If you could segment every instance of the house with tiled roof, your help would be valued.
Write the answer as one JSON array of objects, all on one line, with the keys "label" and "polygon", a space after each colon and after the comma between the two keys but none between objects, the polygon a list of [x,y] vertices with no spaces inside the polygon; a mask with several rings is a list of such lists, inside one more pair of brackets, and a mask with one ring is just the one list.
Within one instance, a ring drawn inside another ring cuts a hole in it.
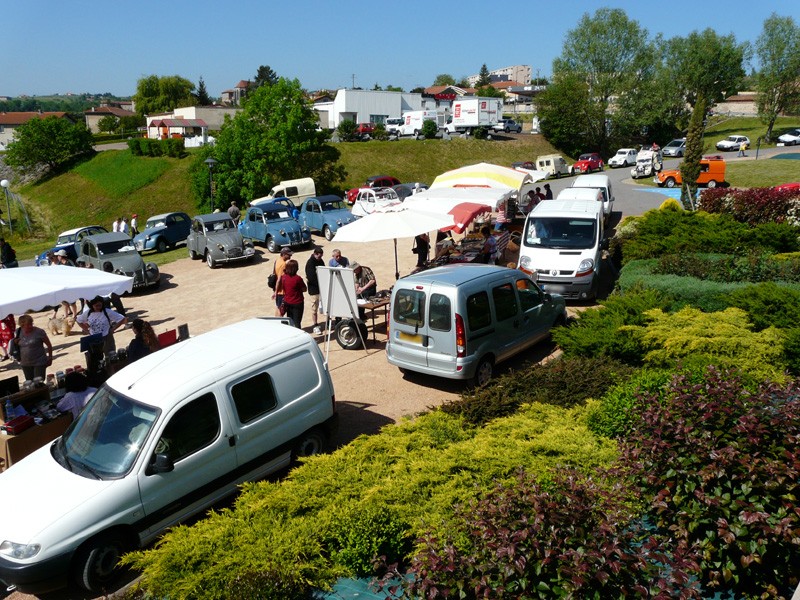
[{"label": "house with tiled roof", "polygon": [[99,133],[99,121],[105,117],[112,116],[118,119],[125,117],[135,117],[136,113],[113,104],[103,104],[103,105],[89,109],[84,112],[84,116],[87,128],[93,133]]},{"label": "house with tiled roof", "polygon": [[233,89],[224,90],[221,94],[221,101],[223,105],[232,106],[239,106],[241,101],[246,95],[249,90],[253,87],[254,83],[248,80],[240,80]]},{"label": "house with tiled roof", "polygon": [[73,122],[70,116],[65,112],[4,112],[0,113],[0,150],[5,150],[7,146],[13,139],[13,132],[21,125],[35,118],[46,118],[52,116],[60,118],[65,118]]}]

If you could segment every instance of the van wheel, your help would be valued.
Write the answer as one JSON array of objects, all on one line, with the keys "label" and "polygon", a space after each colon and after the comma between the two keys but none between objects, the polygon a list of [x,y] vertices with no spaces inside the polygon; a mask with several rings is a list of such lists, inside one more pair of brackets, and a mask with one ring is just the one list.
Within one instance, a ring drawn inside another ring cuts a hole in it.
[{"label": "van wheel", "polygon": [[485,386],[491,379],[493,374],[493,361],[489,358],[485,358],[479,363],[472,381],[474,387],[477,388]]},{"label": "van wheel", "polygon": [[334,235],[334,234],[329,226],[325,225],[323,228],[323,235],[327,241],[331,241],[333,239]]},{"label": "van wheel", "polygon": [[292,459],[294,460],[323,453],[327,444],[326,436],[320,429],[314,429],[301,436],[292,453]]},{"label": "van wheel", "polygon": [[[366,324],[362,320],[346,319],[342,319],[335,327],[334,334],[337,341],[342,348],[347,349],[358,349],[362,347],[362,337],[366,341],[368,333]],[[361,338],[359,334],[356,323],[361,331]]]},{"label": "van wheel", "polygon": [[717,183],[716,181],[712,179],[707,183],[707,188],[708,188],[712,189],[717,187]]},{"label": "van wheel", "polygon": [[127,548],[122,538],[115,535],[106,535],[92,541],[80,551],[76,558],[74,575],[78,585],[89,592],[98,593],[103,592],[108,585],[118,574],[116,568],[122,555]]}]

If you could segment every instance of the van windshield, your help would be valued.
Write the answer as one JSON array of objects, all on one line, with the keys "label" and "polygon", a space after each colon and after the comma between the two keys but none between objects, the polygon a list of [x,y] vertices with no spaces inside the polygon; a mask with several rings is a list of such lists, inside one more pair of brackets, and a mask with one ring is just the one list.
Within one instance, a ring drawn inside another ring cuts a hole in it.
[{"label": "van windshield", "polygon": [[525,246],[534,247],[580,249],[594,248],[596,237],[597,222],[595,219],[581,218],[533,217],[529,217],[526,223],[524,242]]},{"label": "van windshield", "polygon": [[151,430],[159,412],[156,408],[136,402],[118,393],[105,384],[95,393],[77,420],[73,422],[51,451],[54,458],[62,467],[84,477],[103,480],[121,478],[130,470]]}]

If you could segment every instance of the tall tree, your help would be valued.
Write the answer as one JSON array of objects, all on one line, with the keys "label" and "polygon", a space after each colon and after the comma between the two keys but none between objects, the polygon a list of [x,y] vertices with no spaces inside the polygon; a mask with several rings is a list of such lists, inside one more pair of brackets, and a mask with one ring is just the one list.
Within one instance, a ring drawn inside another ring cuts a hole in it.
[{"label": "tall tree", "polygon": [[137,90],[133,98],[135,102],[138,114],[143,115],[174,110],[175,108],[194,105],[195,99],[192,93],[195,87],[191,81],[177,75],[165,76],[150,75],[139,79],[137,83]]},{"label": "tall tree", "polygon": [[700,163],[703,151],[703,139],[705,115],[707,108],[705,97],[701,94],[696,97],[687,135],[684,159],[680,165],[680,172],[682,181],[681,202],[686,210],[696,210],[697,180],[700,174]]},{"label": "tall tree", "polygon": [[93,153],[93,137],[83,122],[74,123],[67,119],[54,116],[50,116],[42,119],[38,118],[31,119],[14,130],[13,140],[9,145],[4,160],[9,166],[26,171],[44,165],[52,171],[64,166],[77,157]]},{"label": "tall tree", "polygon": [[589,86],[584,76],[576,73],[565,72],[555,75],[551,84],[536,97],[537,114],[540,120],[540,128],[543,135],[556,147],[573,156],[592,147],[596,135],[591,129],[604,121],[591,111],[597,110],[598,104],[591,102]]},{"label": "tall tree", "polygon": [[762,32],[756,42],[756,51],[761,68],[756,77],[758,115],[767,126],[766,139],[770,140],[775,122],[779,114],[783,112],[796,111],[800,104],[800,29],[791,17],[781,17],[774,13],[764,22]]},{"label": "tall tree", "polygon": [[266,194],[272,186],[283,180],[312,176],[319,191],[332,189],[344,179],[344,169],[338,165],[339,151],[325,142],[326,134],[316,131],[319,118],[308,102],[298,80],[279,79],[272,85],[264,85],[251,92],[241,112],[224,124],[214,147],[198,155],[193,170],[193,187],[200,209],[214,209],[209,205],[208,170],[203,160],[212,154],[217,161],[213,174],[215,185],[214,201],[218,207],[227,206],[231,200],[248,201]]},{"label": "tall tree", "polygon": [[481,67],[479,72],[479,76],[475,87],[479,88],[488,86],[491,82],[490,74],[486,64],[484,63]]},{"label": "tall tree", "polygon": [[623,9],[600,8],[592,15],[584,14],[576,27],[566,34],[561,55],[553,61],[553,77],[569,72],[583,77],[589,87],[588,102],[593,105],[581,111],[597,120],[589,125],[588,130],[593,136],[588,147],[600,151],[608,151],[608,129],[606,125],[611,113],[609,107],[612,98],[632,93],[653,75],[655,64],[655,54],[653,45],[648,39],[648,32],[634,20],[630,20]]},{"label": "tall tree", "polygon": [[436,76],[436,77],[433,83],[434,86],[448,86],[455,85],[456,82],[454,76],[447,74],[440,74]]},{"label": "tall tree", "polygon": [[197,96],[197,102],[199,106],[209,106],[213,103],[207,91],[206,86],[204,80],[202,76],[200,76],[197,88],[196,98]]},{"label": "tall tree", "polygon": [[98,121],[97,126],[99,131],[105,133],[111,133],[115,131],[118,127],[119,123],[119,119],[113,115],[107,115]]},{"label": "tall tree", "polygon": [[254,79],[254,87],[258,88],[264,85],[273,85],[278,81],[278,77],[275,71],[267,65],[260,65]]}]

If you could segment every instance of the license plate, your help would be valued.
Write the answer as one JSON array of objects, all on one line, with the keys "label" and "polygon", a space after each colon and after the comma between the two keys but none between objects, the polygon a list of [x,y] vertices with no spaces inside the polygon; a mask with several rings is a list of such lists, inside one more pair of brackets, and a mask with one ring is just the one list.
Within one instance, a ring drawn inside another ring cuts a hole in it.
[{"label": "license plate", "polygon": [[422,340],[422,336],[418,334],[412,334],[400,331],[399,334],[399,339],[403,341],[421,344]]}]

